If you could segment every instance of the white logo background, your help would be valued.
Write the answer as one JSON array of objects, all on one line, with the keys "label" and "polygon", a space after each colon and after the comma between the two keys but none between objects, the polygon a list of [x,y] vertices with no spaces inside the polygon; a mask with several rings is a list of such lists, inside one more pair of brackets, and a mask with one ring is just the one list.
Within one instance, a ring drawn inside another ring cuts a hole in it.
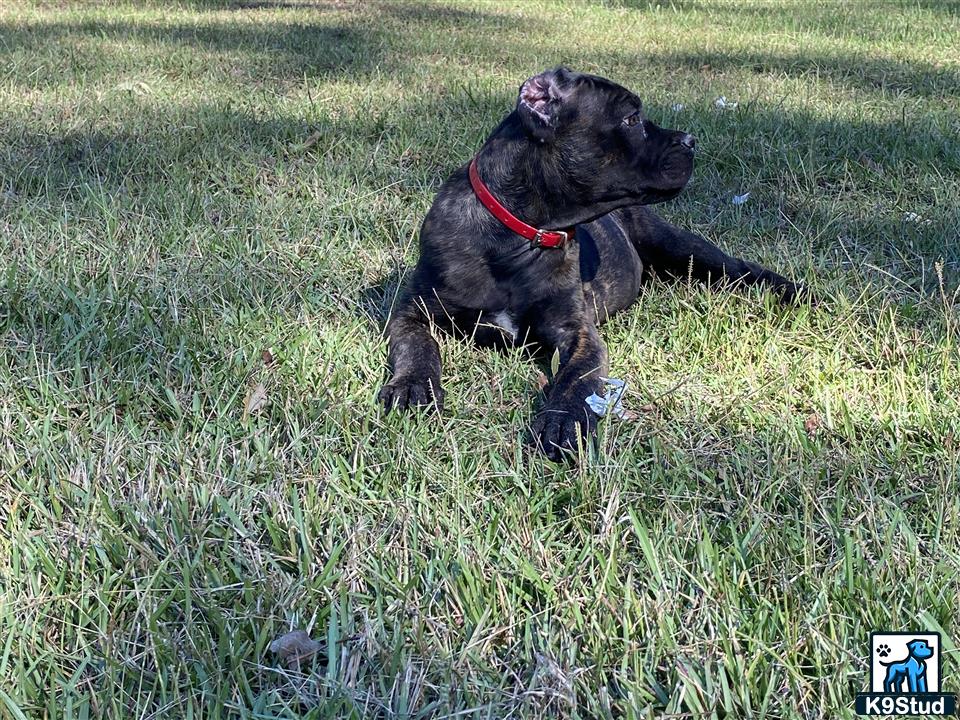
[{"label": "white logo background", "polygon": [[[872,684],[871,691],[877,693],[884,692],[884,682],[887,672],[887,666],[883,665],[881,661],[888,663],[902,661],[909,657],[908,643],[915,639],[924,640],[934,651],[933,656],[925,660],[926,668],[927,693],[936,693],[940,691],[940,646],[938,634],[924,633],[890,634],[884,633],[873,633],[871,640],[871,656]],[[889,653],[885,657],[880,655],[881,646],[889,647]],[[907,692],[907,687],[905,682],[902,686],[902,692]]]}]

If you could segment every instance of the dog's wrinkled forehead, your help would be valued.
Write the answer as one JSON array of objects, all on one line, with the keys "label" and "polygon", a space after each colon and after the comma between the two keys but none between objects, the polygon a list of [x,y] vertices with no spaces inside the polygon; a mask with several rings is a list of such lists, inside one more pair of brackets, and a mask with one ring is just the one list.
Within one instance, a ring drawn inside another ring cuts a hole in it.
[{"label": "dog's wrinkled forehead", "polygon": [[627,115],[641,110],[642,104],[640,98],[634,93],[621,85],[602,77],[591,75],[580,75],[577,80],[578,93],[580,97],[580,106],[589,109],[588,116],[594,124],[606,128],[611,121],[618,123]]}]

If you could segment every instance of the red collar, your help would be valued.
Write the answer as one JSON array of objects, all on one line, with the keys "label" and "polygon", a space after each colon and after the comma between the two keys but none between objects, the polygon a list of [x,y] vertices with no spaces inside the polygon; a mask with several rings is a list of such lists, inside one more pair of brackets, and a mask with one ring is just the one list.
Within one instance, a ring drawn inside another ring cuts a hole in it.
[{"label": "red collar", "polygon": [[515,216],[496,199],[480,178],[477,169],[477,161],[475,156],[469,166],[469,177],[473,190],[480,201],[501,223],[514,232],[531,241],[537,247],[557,248],[562,247],[573,234],[574,229],[562,230],[542,230],[527,224]]}]

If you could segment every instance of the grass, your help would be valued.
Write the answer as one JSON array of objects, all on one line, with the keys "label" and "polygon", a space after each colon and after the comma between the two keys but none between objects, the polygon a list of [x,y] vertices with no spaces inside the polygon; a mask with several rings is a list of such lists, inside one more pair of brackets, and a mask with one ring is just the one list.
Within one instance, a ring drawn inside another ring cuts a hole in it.
[{"label": "grass", "polygon": [[[0,12],[0,718],[578,717],[851,718],[853,693],[866,689],[870,630],[939,629],[945,633],[945,690],[959,690],[954,619],[960,609],[960,384],[958,296],[960,273],[960,14],[948,0],[820,1],[426,2],[9,2]],[[653,118],[697,134],[702,151],[691,187],[662,213],[730,249],[804,280],[828,301],[820,308],[782,308],[757,292],[713,292],[683,283],[653,282],[637,306],[603,328],[614,376],[627,379],[633,421],[602,423],[598,450],[577,467],[561,467],[523,453],[522,432],[536,400],[536,369],[519,354],[495,354],[447,339],[442,345],[449,408],[442,418],[384,417],[373,400],[386,370],[380,327],[435,189],[510,108],[523,78],[559,62],[614,78],[641,93]],[[324,644],[316,656],[287,668],[268,648],[275,638],[298,627]],[[714,107],[721,94],[737,108]]]}]

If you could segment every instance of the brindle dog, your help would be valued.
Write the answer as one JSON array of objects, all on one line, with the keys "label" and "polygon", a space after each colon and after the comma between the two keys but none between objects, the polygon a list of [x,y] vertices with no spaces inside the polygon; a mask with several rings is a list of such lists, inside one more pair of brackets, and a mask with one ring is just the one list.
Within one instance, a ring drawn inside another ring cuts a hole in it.
[{"label": "brindle dog", "polygon": [[767,285],[789,302],[799,294],[795,283],[752,262],[732,257],[702,238],[666,223],[645,207],[677,196],[693,172],[695,138],[685,132],[662,129],[645,117],[639,97],[612,81],[559,67],[534,76],[521,86],[516,107],[497,127],[476,156],[477,174],[499,203],[521,221],[538,228],[577,228],[571,240],[560,247],[544,247],[511,231],[480,202],[470,182],[467,164],[457,170],[441,187],[420,231],[420,256],[386,328],[392,377],[378,395],[386,410],[443,405],[440,353],[429,326],[457,332],[486,345],[534,343],[549,355],[559,353],[559,368],[546,391],[546,398],[530,427],[530,440],[554,460],[595,433],[597,417],[584,402],[593,393],[602,391],[608,356],[596,326],[637,299],[644,272],[656,271],[710,282],[725,279]]}]

